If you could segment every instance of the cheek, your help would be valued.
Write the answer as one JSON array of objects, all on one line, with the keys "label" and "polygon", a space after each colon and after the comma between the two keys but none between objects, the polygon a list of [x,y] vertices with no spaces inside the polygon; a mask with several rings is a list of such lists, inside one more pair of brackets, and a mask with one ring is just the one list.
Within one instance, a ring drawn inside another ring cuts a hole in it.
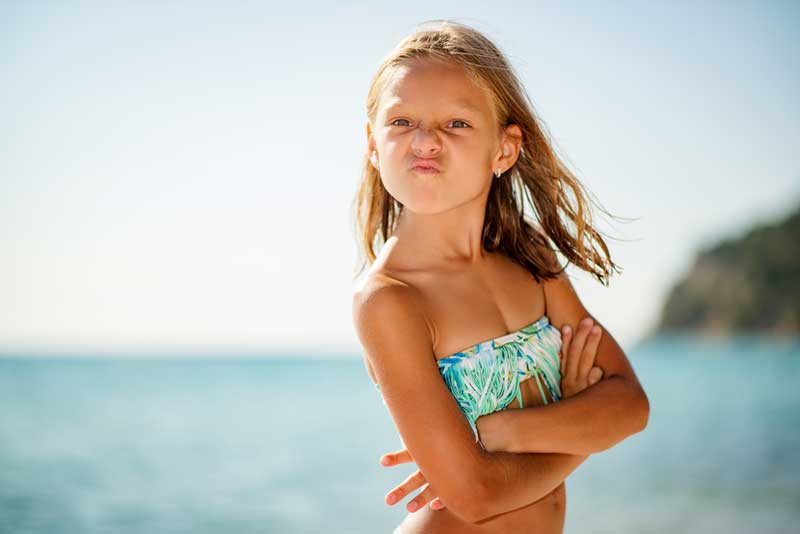
[{"label": "cheek", "polygon": [[477,144],[474,148],[460,152],[458,157],[454,158],[448,177],[459,197],[473,197],[490,184],[493,177],[491,167],[491,159],[482,145]]},{"label": "cheek", "polygon": [[431,214],[445,211],[480,194],[491,177],[490,160],[482,143],[477,140],[451,145],[448,150],[450,156],[444,173],[433,176],[418,175],[407,168],[408,161],[404,156],[405,145],[391,136],[386,136],[381,139],[380,175],[384,187],[392,197],[412,211],[419,213]]}]

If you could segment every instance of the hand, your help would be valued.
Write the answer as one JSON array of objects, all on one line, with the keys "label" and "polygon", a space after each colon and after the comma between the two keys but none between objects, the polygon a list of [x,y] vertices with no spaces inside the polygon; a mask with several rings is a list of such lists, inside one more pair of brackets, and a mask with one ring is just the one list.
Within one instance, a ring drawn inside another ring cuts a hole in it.
[{"label": "hand", "polygon": [[586,317],[579,323],[577,332],[573,338],[571,326],[565,324],[562,328],[562,345],[560,353],[561,386],[562,398],[572,396],[600,381],[603,374],[602,368],[593,366],[602,332],[600,325],[595,325],[591,317]]},{"label": "hand", "polygon": [[[392,489],[387,495],[385,499],[388,505],[392,505],[398,502],[407,495],[428,482],[419,469],[411,475],[401,484]],[[414,512],[420,509],[430,501],[430,508],[436,510],[444,509],[445,505],[436,495],[435,491],[429,483],[427,483],[426,487],[411,500],[407,503],[406,508],[409,512]],[[382,466],[392,466],[414,461],[410,453],[407,449],[403,449],[393,453],[388,453],[381,457],[380,462]]]}]

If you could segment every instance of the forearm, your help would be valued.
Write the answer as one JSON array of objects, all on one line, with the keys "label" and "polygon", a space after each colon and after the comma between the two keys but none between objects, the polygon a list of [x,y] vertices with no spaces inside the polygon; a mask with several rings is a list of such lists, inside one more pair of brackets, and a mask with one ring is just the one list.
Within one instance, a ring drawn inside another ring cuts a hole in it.
[{"label": "forearm", "polygon": [[484,486],[486,490],[480,520],[523,507],[543,498],[561,484],[588,456],[557,453],[512,453],[499,451],[486,453],[488,465]]},{"label": "forearm", "polygon": [[496,439],[495,449],[511,452],[553,452],[586,455],[606,450],[629,436],[642,430],[647,423],[647,410],[643,405],[640,389],[634,386],[624,377],[612,376],[574,395],[546,405],[497,412],[493,414],[491,435]]}]

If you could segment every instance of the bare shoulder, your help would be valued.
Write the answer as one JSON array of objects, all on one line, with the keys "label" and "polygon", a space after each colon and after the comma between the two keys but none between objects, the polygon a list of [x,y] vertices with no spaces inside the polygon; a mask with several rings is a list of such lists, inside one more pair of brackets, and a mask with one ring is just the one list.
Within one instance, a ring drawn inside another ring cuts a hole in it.
[{"label": "bare shoulder", "polygon": [[[552,325],[561,330],[564,325],[569,325],[576,334],[580,321],[588,316],[591,320],[602,329],[602,335],[594,363],[603,369],[605,379],[615,375],[620,375],[629,379],[632,384],[644,394],[629,360],[619,344],[601,322],[589,312],[579,297],[566,271],[564,269],[556,278],[544,281],[543,285],[547,304],[548,316]],[[542,249],[543,257],[547,258],[551,270],[558,272],[561,268],[553,251]]]},{"label": "bare shoulder", "polygon": [[538,250],[547,265],[549,270],[558,273],[556,277],[541,281],[546,301],[548,316],[551,324],[560,329],[564,324],[569,324],[574,328],[580,320],[589,315],[588,311],[582,303],[573,286],[566,270],[559,262],[555,251],[549,247],[539,246]]},{"label": "bare shoulder", "polygon": [[377,276],[363,283],[353,294],[353,321],[367,361],[402,440],[428,481],[435,486],[451,511],[466,519],[475,518],[476,505],[483,493],[483,457],[468,422],[441,376],[433,351],[431,333],[416,290],[410,285],[387,276]]},{"label": "bare shoulder", "polygon": [[404,336],[427,341],[432,348],[434,339],[432,324],[424,312],[421,296],[416,288],[408,283],[383,272],[377,272],[368,276],[352,293],[352,312],[354,325],[361,341],[371,344],[378,341],[374,337],[381,334],[381,330],[388,322]]}]

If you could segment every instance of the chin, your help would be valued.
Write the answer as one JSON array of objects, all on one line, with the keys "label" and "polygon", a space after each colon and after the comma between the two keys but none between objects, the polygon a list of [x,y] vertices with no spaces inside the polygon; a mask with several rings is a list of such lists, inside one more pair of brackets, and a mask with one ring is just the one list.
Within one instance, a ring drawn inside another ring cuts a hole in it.
[{"label": "chin", "polygon": [[433,215],[445,211],[440,204],[429,199],[411,198],[407,198],[407,200],[405,201],[398,199],[403,205],[405,210],[420,215]]},{"label": "chin", "polygon": [[391,196],[404,206],[404,208],[418,214],[433,214],[446,211],[447,207],[443,201],[440,188],[436,187],[432,188],[423,184],[421,185],[412,179],[411,183],[407,183],[400,187],[385,187]]}]

